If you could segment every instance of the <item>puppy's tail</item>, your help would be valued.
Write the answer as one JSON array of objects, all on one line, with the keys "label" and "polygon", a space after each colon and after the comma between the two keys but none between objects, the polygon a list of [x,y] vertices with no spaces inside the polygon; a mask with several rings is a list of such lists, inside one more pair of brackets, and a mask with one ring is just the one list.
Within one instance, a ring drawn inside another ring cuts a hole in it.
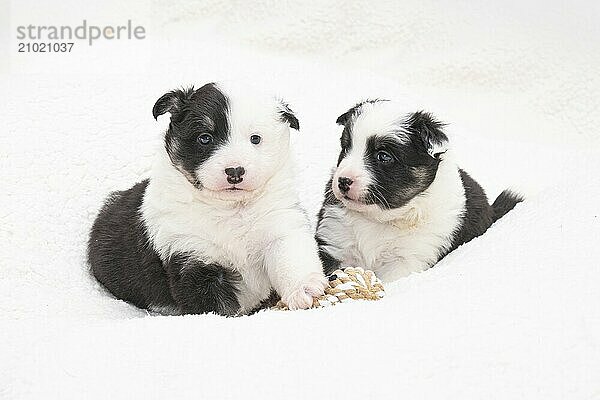
[{"label": "puppy's tail", "polygon": [[524,201],[524,197],[510,190],[504,190],[496,199],[493,203],[492,206],[494,213],[494,222],[498,220],[515,207],[517,203]]}]

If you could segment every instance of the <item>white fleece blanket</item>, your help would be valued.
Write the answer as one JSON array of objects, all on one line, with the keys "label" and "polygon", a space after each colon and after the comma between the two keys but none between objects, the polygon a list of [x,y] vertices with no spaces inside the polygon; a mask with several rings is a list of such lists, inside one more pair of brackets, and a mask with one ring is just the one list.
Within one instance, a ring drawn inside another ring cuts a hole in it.
[{"label": "white fleece blanket", "polygon": [[[597,5],[578,5],[566,11],[546,2],[542,13],[537,3],[506,5],[506,9],[442,6],[419,2],[344,5],[336,1],[317,10],[287,3],[223,6],[210,2],[190,3],[170,8],[164,2],[119,4],[121,15],[147,24],[148,39],[135,43],[98,43],[70,55],[16,55],[11,52],[0,81],[0,298],[0,399],[141,398],[149,399],[276,398],[469,398],[586,399],[600,396],[600,256],[599,105]],[[297,312],[265,312],[249,317],[227,319],[216,316],[155,317],[111,297],[90,278],[85,263],[86,234],[107,192],[128,187],[147,175],[169,117],[152,120],[151,109],[158,96],[177,86],[221,79],[247,81],[272,87],[289,101],[299,115],[301,130],[292,140],[302,201],[312,216],[317,213],[325,181],[337,156],[339,132],[334,119],[362,97],[391,97],[407,101],[407,112],[425,108],[449,123],[448,132],[463,167],[486,188],[491,199],[509,185],[529,197],[482,236],[456,250],[430,270],[388,285],[384,300]],[[66,1],[47,8],[12,2],[11,23],[20,25],[30,13],[57,21],[82,6]],[[116,2],[102,12],[89,8],[86,19],[107,15]]]}]

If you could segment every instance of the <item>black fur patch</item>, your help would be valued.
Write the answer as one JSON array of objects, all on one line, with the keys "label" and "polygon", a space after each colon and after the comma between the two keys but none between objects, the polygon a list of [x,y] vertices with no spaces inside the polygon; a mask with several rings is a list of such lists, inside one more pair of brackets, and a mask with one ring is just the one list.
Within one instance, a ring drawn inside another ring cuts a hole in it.
[{"label": "black fur patch", "polygon": [[417,146],[424,146],[419,151],[429,152],[431,148],[442,145],[448,141],[448,139],[442,129],[446,125],[437,120],[429,113],[423,111],[419,111],[410,115],[405,124],[405,129],[415,137],[421,140],[414,144]]},{"label": "black fur patch", "polygon": [[440,258],[461,245],[484,233],[495,221],[504,215],[513,208],[519,202],[523,201],[522,197],[516,194],[506,191],[502,192],[491,207],[484,190],[468,173],[463,170],[459,170],[465,192],[466,202],[466,210],[460,225],[459,229],[455,232],[451,247],[445,251],[441,252]]},{"label": "black fur patch", "polygon": [[[368,193],[365,199],[366,204],[375,204],[384,209],[389,209],[402,207],[417,195],[427,189],[436,176],[439,160],[431,156],[424,150],[418,137],[411,136],[410,144],[404,144],[393,138],[379,137],[373,136],[368,139],[364,157],[365,164],[370,171],[375,181],[368,189]],[[393,162],[384,163],[378,161],[377,156],[378,152],[382,150],[393,156]]]},{"label": "black fur patch", "polygon": [[446,253],[451,251],[460,245],[471,240],[475,237],[479,236],[485,232],[493,222],[494,213],[492,208],[489,204],[484,190],[469,174],[462,170],[460,170],[461,179],[465,190],[466,204],[466,210],[459,229],[455,233],[452,243],[452,247],[445,252]]},{"label": "black fur patch", "polygon": [[326,185],[323,204],[318,214],[317,223],[317,227],[315,235],[315,239],[318,245],[319,251],[319,257],[322,263],[325,274],[328,275],[340,267],[341,261],[336,259],[327,252],[323,247],[329,244],[329,243],[325,237],[319,235],[319,227],[324,218],[324,211],[326,206],[337,205],[341,206],[341,202],[335,197],[332,191],[332,179],[331,177]]},{"label": "black fur patch", "polygon": [[351,131],[352,127],[352,123],[350,121],[344,128],[341,135],[340,142],[341,150],[337,162],[337,166],[339,166],[341,162],[345,157],[351,149],[353,144]]},{"label": "black fur patch", "polygon": [[170,287],[174,298],[183,313],[188,314],[200,314],[214,312],[221,315],[230,316],[236,315],[240,308],[239,302],[237,298],[238,286],[242,279],[239,273],[224,268],[217,264],[206,264],[191,257],[187,254],[178,254],[171,257],[166,264],[167,273],[170,279]]},{"label": "black fur patch", "polygon": [[[220,147],[228,142],[230,135],[230,129],[227,115],[229,108],[229,101],[225,94],[220,91],[215,84],[209,83],[196,90],[192,88],[170,92],[164,95],[158,100],[153,109],[153,115],[156,117],[166,112],[171,112],[171,121],[165,136],[165,147],[173,165],[181,171],[188,180],[198,188],[202,188],[202,184],[196,176],[196,170],[204,162]],[[204,134],[211,134],[212,142],[206,145],[199,143],[197,138]]]},{"label": "black fur patch", "polygon": [[183,104],[188,101],[191,96],[194,93],[193,88],[179,89],[168,92],[162,96],[158,99],[153,107],[152,113],[154,118],[156,119],[160,116],[168,112],[172,114],[179,112]]},{"label": "black fur patch", "polygon": [[325,250],[324,246],[327,246],[329,243],[323,238],[317,235],[316,239],[319,249],[319,257],[323,266],[323,272],[327,275],[331,274],[336,270],[340,268],[341,264],[341,261],[336,259]]},{"label": "black fur patch", "polygon": [[492,207],[494,211],[494,222],[502,217],[508,212],[512,210],[518,203],[524,201],[524,197],[519,194],[513,192],[509,190],[504,190],[496,199],[493,203]]},{"label": "black fur patch", "polygon": [[88,243],[88,262],[95,277],[102,285],[116,297],[131,303],[138,307],[154,310],[161,308],[171,309],[178,313],[206,313],[213,312],[223,315],[235,315],[239,308],[237,297],[237,283],[242,279],[238,274],[214,264],[205,265],[184,255],[173,256],[165,266],[152,247],[139,211],[148,182],[146,180],[135,185],[131,189],[111,194],[99,214],[93,225]]},{"label": "black fur patch", "polygon": [[175,306],[175,302],[171,295],[166,274],[159,256],[152,247],[141,219],[140,208],[145,190],[148,184],[148,179],[137,184],[128,190],[112,193],[100,211],[92,227],[88,244],[88,262],[95,277],[102,284],[116,297],[129,302],[141,308]]}]

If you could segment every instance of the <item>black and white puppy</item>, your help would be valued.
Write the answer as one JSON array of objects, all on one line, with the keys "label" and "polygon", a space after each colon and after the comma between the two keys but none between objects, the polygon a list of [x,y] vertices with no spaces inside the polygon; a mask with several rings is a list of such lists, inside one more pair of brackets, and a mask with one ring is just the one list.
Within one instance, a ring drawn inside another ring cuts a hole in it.
[{"label": "black and white puppy", "polygon": [[198,89],[176,90],[163,95],[153,107],[154,118],[168,112],[172,116],[164,138],[164,144],[150,177],[127,190],[111,194],[94,223],[89,240],[88,259],[94,276],[114,295],[139,307],[170,314],[198,314],[212,312],[227,316],[247,314],[255,309],[275,291],[291,309],[309,308],[314,297],[322,294],[328,280],[323,275],[317,247],[306,214],[300,206],[294,189],[296,185],[289,147],[289,128],[299,129],[298,119],[286,104],[274,98],[210,83]]},{"label": "black and white puppy", "polygon": [[456,164],[448,147],[448,139],[443,130],[443,125],[426,112],[419,112],[403,115],[392,101],[373,100],[357,104],[337,119],[337,123],[344,126],[341,139],[341,148],[336,169],[326,188],[325,200],[319,215],[316,235],[325,272],[329,273],[341,266],[359,266],[371,269],[384,281],[390,281],[429,268],[445,255],[460,245],[484,233],[492,223],[514,207],[521,198],[505,190],[491,207],[481,186]]}]

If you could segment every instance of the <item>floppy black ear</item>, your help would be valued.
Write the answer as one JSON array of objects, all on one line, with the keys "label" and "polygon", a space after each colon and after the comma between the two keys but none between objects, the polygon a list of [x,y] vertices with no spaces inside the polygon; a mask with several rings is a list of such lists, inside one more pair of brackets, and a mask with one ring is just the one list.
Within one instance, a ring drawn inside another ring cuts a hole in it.
[{"label": "floppy black ear", "polygon": [[411,114],[407,121],[407,130],[412,133],[418,136],[420,140],[429,154],[437,158],[440,153],[443,153],[448,142],[448,138],[443,131],[445,124],[435,119],[433,115],[427,112],[421,111]]},{"label": "floppy black ear", "polygon": [[346,124],[350,118],[354,113],[360,105],[356,105],[344,113],[339,116],[336,120],[336,124],[341,125],[346,125]]},{"label": "floppy black ear", "polygon": [[295,114],[286,102],[280,101],[280,111],[279,109],[280,118],[282,122],[287,122],[291,128],[299,130],[299,122]]},{"label": "floppy black ear", "polygon": [[360,108],[364,103],[368,102],[368,99],[367,101],[359,102],[344,113],[339,116],[336,120],[336,124],[341,125],[346,125],[346,124],[351,117],[356,113],[357,113]]},{"label": "floppy black ear", "polygon": [[155,104],[152,111],[155,119],[159,116],[164,114],[168,112],[172,114],[176,112],[181,109],[182,105],[189,99],[194,92],[193,86],[182,90],[180,89],[171,91],[165,94],[158,99]]}]

